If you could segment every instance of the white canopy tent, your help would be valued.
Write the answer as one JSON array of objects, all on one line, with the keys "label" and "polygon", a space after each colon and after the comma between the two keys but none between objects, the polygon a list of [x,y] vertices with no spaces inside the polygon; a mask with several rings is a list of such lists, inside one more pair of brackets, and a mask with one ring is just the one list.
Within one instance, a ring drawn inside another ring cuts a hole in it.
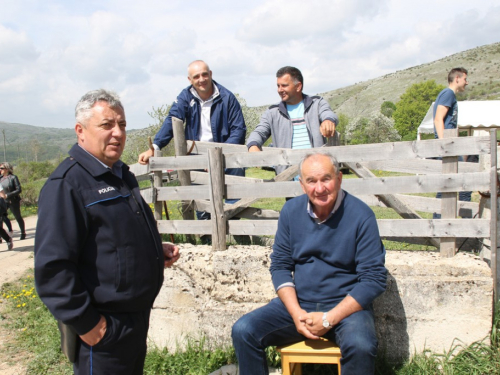
[{"label": "white canopy tent", "polygon": [[[459,130],[467,130],[469,135],[477,134],[479,130],[486,130],[489,128],[500,128],[500,100],[493,100],[489,101],[458,101],[458,126]],[[417,140],[421,140],[421,133],[434,133],[433,112],[434,103],[433,101],[423,120],[418,128]]]}]

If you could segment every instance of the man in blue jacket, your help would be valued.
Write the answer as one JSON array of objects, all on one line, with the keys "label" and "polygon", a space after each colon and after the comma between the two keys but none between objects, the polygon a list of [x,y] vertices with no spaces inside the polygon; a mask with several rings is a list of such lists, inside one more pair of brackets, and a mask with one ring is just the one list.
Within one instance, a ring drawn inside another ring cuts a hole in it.
[{"label": "man in blue jacket", "polygon": [[[185,135],[187,140],[196,140],[208,142],[239,144],[244,144],[246,133],[246,128],[240,104],[232,93],[221,85],[212,80],[212,72],[204,61],[198,60],[191,63],[188,67],[188,79],[191,84],[180,93],[174,102],[160,130],[156,135],[153,144],[154,149],[160,150],[167,145],[173,137],[172,116],[185,121]],[[139,155],[138,163],[147,165],[149,158],[154,155],[151,149]],[[228,174],[243,176],[245,172],[241,169],[231,170]]]},{"label": "man in blue jacket", "polygon": [[[246,133],[246,127],[242,112],[241,107],[234,94],[221,85],[212,80],[212,72],[204,61],[197,60],[188,65],[188,79],[191,84],[180,93],[174,102],[161,128],[155,137],[153,144],[154,150],[160,150],[167,145],[173,137],[172,116],[185,121],[185,140],[237,144],[244,144]],[[148,163],[149,158],[153,156],[153,150],[150,149],[140,154],[138,162],[143,165]],[[244,169],[240,168],[225,169],[225,174],[239,176],[245,176]],[[210,219],[210,214],[197,211],[197,219]],[[226,200],[226,203],[233,203],[238,200]]]},{"label": "man in blue jacket", "polygon": [[273,283],[278,296],[268,304],[245,315],[236,322],[232,330],[232,337],[238,360],[240,375],[255,375],[268,374],[265,352],[267,346],[287,345],[307,339],[317,339],[324,337],[339,344],[342,355],[342,375],[374,374],[377,343],[372,307],[372,301],[386,289],[385,250],[381,241],[375,216],[367,205],[341,189],[342,176],[337,161],[329,155],[316,153],[305,156],[300,165],[300,183],[305,194],[286,202],[280,214],[270,266]]},{"label": "man in blue jacket", "polygon": [[120,159],[126,140],[126,121],[123,107],[116,93],[102,90],[89,91],[80,100],[75,109],[77,123],[75,127],[78,142],[69,152],[70,156],[60,164],[46,182],[40,194],[35,242],[35,278],[38,295],[61,324],[61,332],[73,332],[72,340],[63,340],[63,346],[74,348],[66,353],[74,363],[75,374],[142,374],[146,351],[150,311],[163,282],[164,267],[170,266],[179,258],[179,248],[167,243],[163,244],[150,208],[141,197],[138,184],[134,176]]}]

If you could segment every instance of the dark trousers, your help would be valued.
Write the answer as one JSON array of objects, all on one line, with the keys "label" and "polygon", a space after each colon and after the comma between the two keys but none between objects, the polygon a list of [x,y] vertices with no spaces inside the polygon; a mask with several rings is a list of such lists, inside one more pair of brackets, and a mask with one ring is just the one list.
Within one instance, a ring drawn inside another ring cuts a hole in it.
[{"label": "dark trousers", "polygon": [[104,314],[107,324],[107,329],[105,335],[99,343],[92,347],[89,346],[80,340],[76,361],[74,364],[74,373],[77,375],[142,375],[147,349],[147,337],[149,322],[150,310],[136,313],[114,314]]},{"label": "dark trousers", "polygon": [[[7,215],[8,214],[6,214],[2,216],[2,219],[3,221],[6,225],[9,232],[12,232],[12,227],[11,222]],[[3,225],[2,226],[3,228]]]},{"label": "dark trousers", "polygon": [[[11,199],[10,203],[9,204],[10,209],[16,220],[19,226],[19,227],[21,234],[25,234],[25,224],[23,219],[21,215],[21,211],[20,206],[21,201],[16,199]],[[3,220],[4,219],[0,220],[0,225],[3,229]]]},{"label": "dark trousers", "polygon": [[7,232],[2,228],[4,227],[0,227],[0,234],[1,238],[7,242],[11,239],[11,238]]}]

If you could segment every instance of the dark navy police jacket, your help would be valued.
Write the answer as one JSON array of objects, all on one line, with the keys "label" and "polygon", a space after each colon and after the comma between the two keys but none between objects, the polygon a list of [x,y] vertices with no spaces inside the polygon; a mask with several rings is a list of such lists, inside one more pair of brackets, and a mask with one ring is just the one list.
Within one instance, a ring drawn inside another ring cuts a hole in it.
[{"label": "dark navy police jacket", "polygon": [[164,259],[160,235],[150,208],[142,199],[137,182],[127,165],[122,165],[122,180],[79,146],[75,144],[69,152],[70,157],[63,161],[52,174],[42,189],[39,199],[38,219],[35,242],[35,280],[39,296],[56,318],[73,327],[78,334],[85,334],[97,324],[101,314],[134,312],[143,311],[151,308],[163,282]]}]

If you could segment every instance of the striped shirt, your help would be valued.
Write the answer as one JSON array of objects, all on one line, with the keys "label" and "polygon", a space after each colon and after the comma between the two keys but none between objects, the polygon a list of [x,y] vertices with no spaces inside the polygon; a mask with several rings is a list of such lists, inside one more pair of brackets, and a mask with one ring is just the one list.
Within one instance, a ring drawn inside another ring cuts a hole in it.
[{"label": "striped shirt", "polygon": [[304,104],[302,100],[301,102],[295,105],[287,105],[287,110],[290,118],[292,122],[292,128],[293,132],[292,137],[292,149],[306,149],[311,148],[311,144],[309,134],[306,125],[304,115]]}]

